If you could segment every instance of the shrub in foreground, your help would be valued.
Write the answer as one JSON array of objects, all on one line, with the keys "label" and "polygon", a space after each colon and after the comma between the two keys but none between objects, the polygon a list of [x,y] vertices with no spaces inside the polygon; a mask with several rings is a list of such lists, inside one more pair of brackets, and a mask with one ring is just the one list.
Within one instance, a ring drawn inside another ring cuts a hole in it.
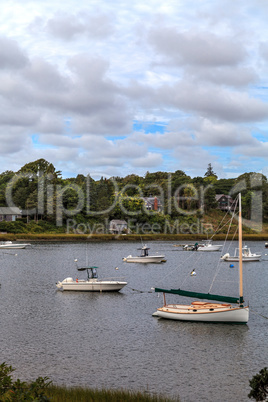
[{"label": "shrub in foreground", "polygon": [[50,398],[50,401],[55,402],[122,402],[179,402],[178,398],[174,399],[160,396],[156,396],[148,394],[144,392],[137,392],[125,390],[108,390],[104,389],[100,390],[94,389],[90,389],[79,387],[68,388],[55,386],[51,385],[48,389],[46,393]]},{"label": "shrub in foreground", "polygon": [[101,390],[78,387],[70,388],[56,386],[52,385],[51,381],[48,381],[48,377],[39,377],[34,381],[30,383],[23,382],[18,379],[14,381],[11,375],[15,370],[12,366],[8,366],[5,362],[0,365],[0,402],[19,402],[23,401],[46,402],[98,402],[127,402],[131,401],[140,402],[171,402],[180,401],[177,399],[172,399],[159,396],[155,396],[140,392],[108,390]]},{"label": "shrub in foreground", "polygon": [[45,392],[50,383],[47,377],[42,378],[42,377],[37,378],[34,382],[30,383],[23,382],[18,379],[15,382],[12,378],[11,375],[15,370],[4,362],[0,366],[0,400],[5,402],[9,401],[13,402],[16,401],[37,401],[44,402],[49,401],[48,397],[45,394]]},{"label": "shrub in foreground", "polygon": [[249,381],[249,383],[251,387],[251,391],[248,395],[248,397],[253,399],[253,398],[257,401],[266,401],[268,396],[268,371],[267,367],[265,367]]}]

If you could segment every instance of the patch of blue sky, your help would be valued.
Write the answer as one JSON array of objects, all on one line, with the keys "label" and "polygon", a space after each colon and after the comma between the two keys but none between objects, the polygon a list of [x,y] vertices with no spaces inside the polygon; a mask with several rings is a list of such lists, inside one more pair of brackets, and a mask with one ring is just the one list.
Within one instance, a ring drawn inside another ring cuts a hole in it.
[{"label": "patch of blue sky", "polygon": [[268,86],[264,85],[260,86],[251,86],[249,89],[249,94],[256,98],[260,99],[265,102],[266,101],[268,101]]},{"label": "patch of blue sky", "polygon": [[[220,163],[224,168],[225,174],[226,172],[226,177],[219,177],[222,178],[235,178],[239,176],[245,172],[260,172],[264,164],[262,163],[264,162],[263,158],[255,157],[250,157],[250,167],[249,164],[249,159],[244,157],[241,155],[233,153],[233,147],[225,147],[224,149],[221,147],[202,147],[205,149],[212,155],[211,162],[213,167],[213,160],[212,158],[216,158],[217,163]],[[236,166],[234,166],[233,160],[235,160],[238,162]],[[218,169],[214,168],[215,173],[218,174],[217,170]]]},{"label": "patch of blue sky", "polygon": [[35,149],[55,149],[56,147],[50,144],[44,144],[40,143],[39,139],[39,135],[37,134],[33,134],[31,137],[33,145]]},{"label": "patch of blue sky", "polygon": [[264,123],[258,124],[258,131],[254,130],[253,132],[252,130],[252,136],[258,140],[263,142],[267,142],[268,141],[268,137],[267,122],[262,122]]},{"label": "patch of blue sky", "polygon": [[203,146],[202,148],[207,151],[212,155],[230,155],[232,152],[233,147],[229,146],[224,147],[220,146]]},{"label": "patch of blue sky", "polygon": [[71,135],[69,136],[73,139],[82,138],[82,135]]},{"label": "patch of blue sky", "polygon": [[213,147],[203,146],[202,148],[207,151],[211,156],[211,161],[208,161],[208,163],[212,163],[213,166],[213,159],[215,159],[216,157],[217,162],[222,164],[223,165],[227,165],[229,162],[233,157],[233,147],[219,147],[215,146]]},{"label": "patch of blue sky", "polygon": [[150,133],[165,133],[167,129],[167,123],[163,122],[150,122],[138,121],[134,121],[133,124],[133,130],[136,131],[141,131],[147,134]]},{"label": "patch of blue sky", "polygon": [[112,141],[123,140],[129,137],[125,135],[121,136],[105,136],[104,138],[109,141]]}]

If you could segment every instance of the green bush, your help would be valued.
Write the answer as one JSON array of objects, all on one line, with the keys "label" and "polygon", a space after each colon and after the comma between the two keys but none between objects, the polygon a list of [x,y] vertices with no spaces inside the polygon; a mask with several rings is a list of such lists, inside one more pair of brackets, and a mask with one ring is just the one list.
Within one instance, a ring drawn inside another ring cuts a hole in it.
[{"label": "green bush", "polygon": [[42,378],[42,377],[37,378],[34,382],[30,383],[23,382],[18,379],[14,381],[11,376],[11,373],[15,371],[11,366],[7,366],[5,362],[0,365],[0,400],[4,402],[12,401],[10,402],[28,401],[45,402],[51,400],[45,395],[45,391],[50,384],[47,377]]},{"label": "green bush", "polygon": [[26,227],[24,223],[20,221],[15,221],[9,222],[4,221],[0,222],[0,230],[1,232],[16,233],[27,233],[27,231]]},{"label": "green bush", "polygon": [[253,399],[253,398],[257,401],[263,401],[267,400],[268,392],[268,372],[267,367],[265,367],[249,381],[250,386],[252,389],[248,395],[248,397]]}]

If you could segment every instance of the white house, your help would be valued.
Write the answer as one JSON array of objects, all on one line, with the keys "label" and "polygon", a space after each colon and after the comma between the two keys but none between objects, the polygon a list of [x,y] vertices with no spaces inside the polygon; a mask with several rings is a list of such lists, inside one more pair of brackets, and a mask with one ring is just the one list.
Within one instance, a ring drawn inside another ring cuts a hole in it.
[{"label": "white house", "polygon": [[117,220],[115,219],[110,221],[109,229],[110,233],[117,234],[119,234],[123,232],[123,231],[126,232],[127,230],[127,222],[124,220]]}]

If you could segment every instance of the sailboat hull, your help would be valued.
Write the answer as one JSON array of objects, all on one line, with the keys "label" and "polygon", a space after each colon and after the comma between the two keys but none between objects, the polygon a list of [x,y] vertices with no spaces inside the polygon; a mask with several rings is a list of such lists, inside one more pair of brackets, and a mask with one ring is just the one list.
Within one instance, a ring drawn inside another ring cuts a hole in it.
[{"label": "sailboat hull", "polygon": [[249,307],[238,307],[226,306],[218,304],[208,304],[202,307],[203,306],[197,307],[192,305],[188,306],[184,305],[167,305],[163,307],[157,309],[157,311],[154,315],[162,318],[174,320],[185,321],[199,322],[224,323],[230,323],[245,324],[248,322],[249,314]]}]

